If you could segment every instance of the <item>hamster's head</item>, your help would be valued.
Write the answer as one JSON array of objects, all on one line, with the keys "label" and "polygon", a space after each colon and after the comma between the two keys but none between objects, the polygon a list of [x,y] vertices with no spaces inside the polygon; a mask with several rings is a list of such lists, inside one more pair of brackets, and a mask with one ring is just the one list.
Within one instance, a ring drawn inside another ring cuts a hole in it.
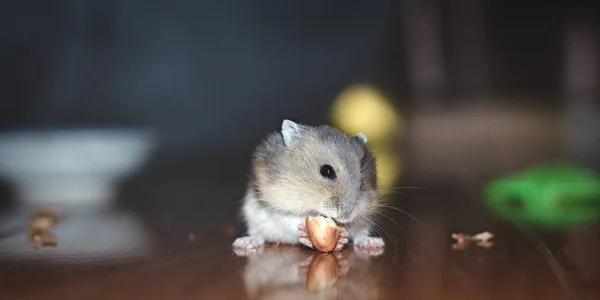
[{"label": "hamster's head", "polygon": [[350,137],[329,126],[311,126],[299,124],[289,120],[283,120],[281,134],[273,137],[279,139],[277,154],[265,160],[268,176],[263,180],[268,180],[270,184],[263,184],[261,188],[270,206],[278,210],[303,215],[313,215],[318,214],[333,218],[338,224],[348,224],[369,216],[376,207],[378,199],[376,169],[375,159],[366,147],[367,138],[362,132]]}]

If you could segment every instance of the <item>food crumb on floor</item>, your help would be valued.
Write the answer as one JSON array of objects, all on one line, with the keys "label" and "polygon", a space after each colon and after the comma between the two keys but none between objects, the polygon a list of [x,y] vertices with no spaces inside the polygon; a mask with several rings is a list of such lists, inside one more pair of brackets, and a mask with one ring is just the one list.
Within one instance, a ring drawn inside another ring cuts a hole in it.
[{"label": "food crumb on floor", "polygon": [[197,241],[197,237],[192,233],[188,234],[188,241],[191,243],[193,243]]},{"label": "food crumb on floor", "polygon": [[467,234],[459,233],[455,233],[450,236],[457,241],[451,247],[456,250],[463,250],[467,248],[472,242],[476,243],[479,246],[487,249],[491,248],[494,244],[492,240],[495,236],[491,233],[487,231],[472,236]]},{"label": "food crumb on floor", "polygon": [[40,208],[31,216],[28,222],[29,239],[32,242],[35,249],[48,246],[52,247],[57,246],[58,242],[57,238],[51,231],[60,220],[60,214],[55,210],[47,208]]},{"label": "food crumb on floor", "polygon": [[229,225],[222,225],[220,228],[220,230],[221,234],[222,234],[229,237],[234,237],[236,233],[235,229],[233,226]]}]

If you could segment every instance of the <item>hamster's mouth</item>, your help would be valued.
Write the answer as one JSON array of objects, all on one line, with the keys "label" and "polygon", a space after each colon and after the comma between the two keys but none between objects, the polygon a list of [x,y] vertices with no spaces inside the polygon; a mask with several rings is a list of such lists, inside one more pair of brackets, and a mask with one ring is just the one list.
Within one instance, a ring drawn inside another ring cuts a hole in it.
[{"label": "hamster's mouth", "polygon": [[340,219],[335,217],[329,216],[325,214],[314,211],[308,214],[310,216],[316,217],[317,216],[325,218],[328,218],[334,221],[337,226],[344,227],[348,226],[352,221],[350,220],[340,220]]},{"label": "hamster's mouth", "polygon": [[341,227],[348,225],[349,222],[342,222],[339,220],[333,217],[329,217],[329,216],[322,214],[320,214],[318,215],[324,218],[329,218],[333,220],[336,224],[338,226],[343,226]]},{"label": "hamster's mouth", "polygon": [[341,227],[346,227],[351,223],[349,222],[342,222],[336,219],[333,219],[336,224]]}]

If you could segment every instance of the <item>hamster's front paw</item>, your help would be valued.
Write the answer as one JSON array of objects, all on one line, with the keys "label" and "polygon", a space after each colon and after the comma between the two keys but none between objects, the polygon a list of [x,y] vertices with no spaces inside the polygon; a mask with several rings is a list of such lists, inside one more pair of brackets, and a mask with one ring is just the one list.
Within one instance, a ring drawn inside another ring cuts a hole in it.
[{"label": "hamster's front paw", "polygon": [[349,240],[348,238],[349,234],[345,227],[338,227],[339,229],[339,237],[338,242],[334,251],[338,251],[342,249],[348,242]]},{"label": "hamster's front paw", "polygon": [[252,253],[256,253],[258,249],[259,250],[263,248],[265,241],[259,237],[246,236],[244,237],[240,237],[236,239],[232,245],[234,251],[236,255],[241,256],[246,256]]},{"label": "hamster's front paw", "polygon": [[384,249],[385,244],[382,238],[378,237],[361,236],[354,238],[354,247],[355,251],[359,254],[370,256],[378,256],[382,254]]},{"label": "hamster's front paw", "polygon": [[299,235],[299,242],[304,245],[310,248],[314,248],[314,246],[310,240],[309,237],[308,231],[306,225],[307,224],[302,223],[298,225]]},{"label": "hamster's front paw", "polygon": [[[314,246],[310,240],[306,224],[302,223],[298,225],[299,235],[299,242],[304,245],[310,248],[314,248]],[[343,227],[338,227],[339,236],[338,241],[336,247],[333,251],[338,251],[342,249],[348,242],[348,231]]]}]

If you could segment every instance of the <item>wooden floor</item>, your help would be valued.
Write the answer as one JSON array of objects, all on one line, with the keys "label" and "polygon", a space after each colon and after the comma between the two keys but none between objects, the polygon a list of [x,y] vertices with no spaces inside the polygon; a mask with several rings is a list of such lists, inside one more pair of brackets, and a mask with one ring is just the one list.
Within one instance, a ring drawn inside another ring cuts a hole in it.
[{"label": "wooden floor", "polygon": [[[242,233],[235,217],[237,212],[234,205],[210,209],[209,204],[183,205],[185,199],[172,210],[149,206],[136,210],[134,202],[107,211],[68,216],[54,229],[59,241],[57,247],[33,249],[24,230],[28,211],[15,211],[2,217],[4,221],[12,220],[15,231],[5,231],[0,240],[0,289],[3,299],[210,299],[535,299],[600,299],[598,246],[592,242],[598,235],[595,228],[586,228],[560,236],[538,236],[544,240],[534,240],[510,225],[492,217],[473,198],[478,194],[473,191],[439,187],[403,193],[393,205],[410,212],[418,221],[394,209],[385,212],[388,218],[379,219],[381,235],[388,241],[384,253],[379,256],[372,256],[355,250],[350,246],[337,255],[323,254],[293,246],[269,246],[250,256],[237,256],[229,247],[235,236]],[[491,231],[495,236],[495,243],[490,249],[473,244],[463,250],[453,249],[452,233],[476,234],[483,231]],[[147,183],[151,193],[174,191],[173,186]],[[320,291],[314,289],[330,280],[335,280],[332,286]],[[551,256],[545,255],[540,242],[551,250]],[[187,191],[193,191],[191,180]],[[180,183],[179,193],[186,184]],[[19,219],[24,229],[19,231]]]}]

